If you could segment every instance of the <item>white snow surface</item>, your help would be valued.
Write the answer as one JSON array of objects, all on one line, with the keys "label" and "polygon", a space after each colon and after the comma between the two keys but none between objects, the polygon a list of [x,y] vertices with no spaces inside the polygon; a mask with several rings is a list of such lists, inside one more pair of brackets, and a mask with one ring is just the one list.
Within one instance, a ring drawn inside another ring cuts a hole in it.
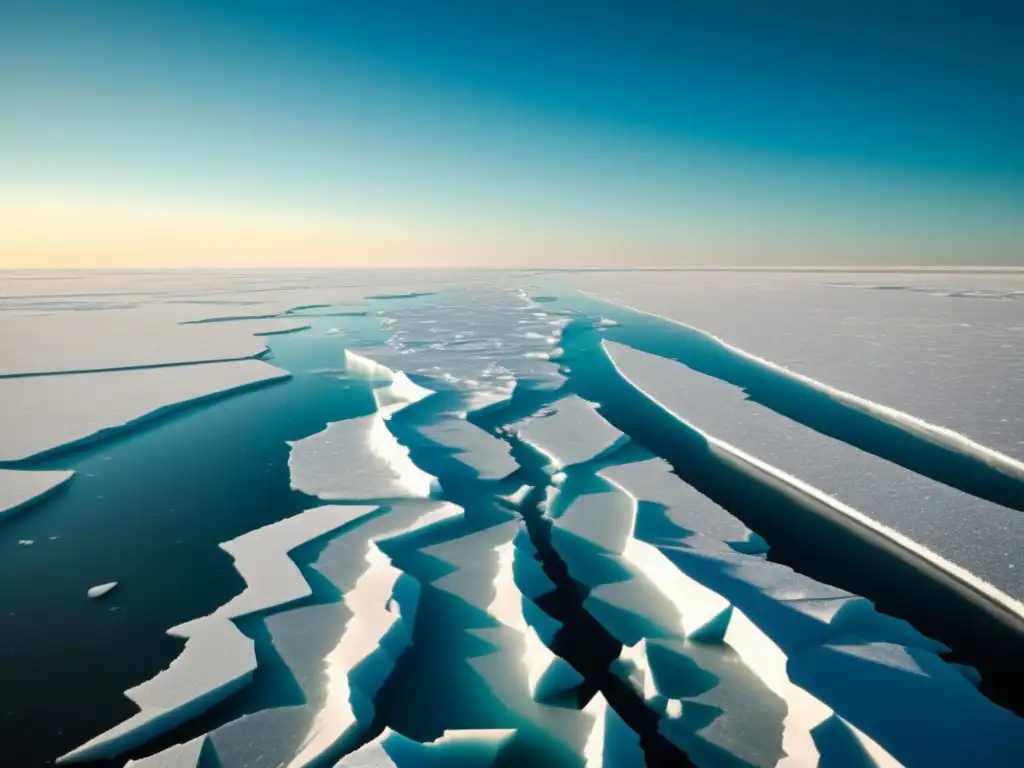
[{"label": "white snow surface", "polygon": [[0,438],[0,461],[24,460],[57,448],[65,448],[99,438],[111,431],[130,427],[146,419],[156,417],[172,409],[212,397],[288,378],[290,374],[262,361],[244,360],[234,362],[112,372],[6,379],[0,379],[0,419],[7,427]]},{"label": "white snow surface", "polygon": [[624,435],[600,416],[595,405],[573,394],[556,401],[536,415],[517,423],[510,428],[518,437],[550,459],[553,469],[558,470],[594,459],[606,453],[626,440]]},{"label": "white snow surface", "polygon": [[[777,477],[781,473],[850,518],[868,526],[948,572],[1019,615],[1024,615],[1019,598],[1024,597],[1024,532],[1019,513],[953,489],[805,427],[744,398],[743,393],[731,385],[693,371],[678,363],[608,341],[603,344],[620,372],[670,413],[708,435],[714,443],[755,462]],[[770,457],[770,465],[760,460],[758,456]],[[1005,547],[1016,540],[1021,547]]]},{"label": "white snow surface", "polygon": [[743,350],[825,384],[953,430],[1024,462],[1024,356],[1013,353],[1021,348],[1024,331],[1024,274],[971,272],[932,274],[909,271],[902,273],[734,273],[658,272],[573,273],[568,279],[581,290],[706,331]]},{"label": "white snow surface", "polygon": [[55,490],[73,477],[73,471],[56,470],[50,471],[29,471],[0,469],[0,519],[15,512]]},{"label": "white snow surface", "polygon": [[232,556],[235,568],[246,582],[245,590],[215,611],[214,616],[233,619],[274,608],[278,608],[312,594],[311,590],[300,570],[289,556],[289,552],[297,547],[363,518],[377,510],[377,506],[355,505],[326,505],[310,509],[275,523],[263,527],[221,544],[221,548]]},{"label": "white snow surface", "polygon": [[401,445],[388,429],[384,416],[379,411],[365,416],[330,423],[323,431],[290,444],[289,468],[292,488],[328,501],[409,498],[428,498],[436,487],[436,479],[420,469],[410,460],[408,449]]}]

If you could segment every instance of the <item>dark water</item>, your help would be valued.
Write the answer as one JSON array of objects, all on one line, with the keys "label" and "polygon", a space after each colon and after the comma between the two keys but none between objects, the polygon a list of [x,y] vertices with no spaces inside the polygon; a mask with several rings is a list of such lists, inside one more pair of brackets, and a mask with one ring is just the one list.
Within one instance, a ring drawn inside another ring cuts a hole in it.
[{"label": "dark water", "polygon": [[[318,501],[290,490],[286,443],[322,430],[326,423],[372,412],[375,406],[368,388],[319,371],[342,367],[345,343],[369,344],[384,340],[375,317],[311,318],[312,331],[266,338],[274,356],[270,362],[293,373],[291,380],[186,409],[134,432],[27,467],[75,469],[76,478],[52,497],[5,521],[0,531],[0,671],[0,741],[4,755],[0,763],[17,767],[43,765],[136,712],[122,693],[168,665],[180,651],[181,641],[165,636],[166,628],[210,612],[245,587],[219,543],[314,506]],[[96,602],[85,598],[88,586],[119,580],[116,590]],[[34,539],[33,547],[16,546],[20,539]],[[334,326],[346,335],[322,335]]]},{"label": "dark water", "polygon": [[[0,676],[0,765],[41,766],[136,712],[122,692],[168,666],[182,645],[164,634],[168,627],[210,612],[244,588],[229,559],[217,544],[315,505],[318,501],[289,490],[286,443],[320,431],[326,423],[371,412],[375,406],[367,385],[342,381],[328,371],[343,367],[343,348],[383,342],[377,316],[313,307],[294,313],[310,320],[311,331],[267,337],[275,364],[293,373],[294,379],[185,410],[114,439],[30,466],[74,469],[77,477],[56,495],[0,524],[0,528]],[[769,541],[772,557],[816,579],[868,597],[883,611],[908,620],[954,649],[954,657],[982,670],[985,692],[1001,703],[1024,712],[1019,660],[1024,652],[1019,631],[871,542],[852,537],[817,511],[764,479],[722,461],[698,434],[671,419],[622,380],[598,346],[602,335],[671,358],[747,389],[755,399],[795,420],[963,490],[1020,509],[1021,489],[973,460],[929,445],[761,370],[680,327],[582,297],[560,298],[550,289],[537,297],[553,310],[571,310],[580,317],[563,335],[569,390],[601,404],[602,415],[650,452],[668,460],[682,479],[717,502]],[[487,649],[466,631],[488,625],[489,619],[430,586],[424,589],[414,643],[379,696],[379,729],[386,723],[414,738],[431,739],[451,727],[511,727],[506,720],[481,722],[482,713],[494,711],[491,694],[465,673],[465,659]],[[467,509],[466,532],[495,524],[494,496],[536,479],[537,469],[520,446],[517,457],[525,467],[505,484],[484,483],[442,448],[419,437],[415,430],[449,404],[442,394],[407,408],[390,425],[419,467],[440,478],[444,497]],[[290,704],[288,674],[275,657],[262,655],[256,694],[244,707]],[[477,425],[491,430],[533,412],[559,394],[520,388],[509,406],[474,416]],[[552,574],[565,592],[545,608],[586,631],[590,626],[564,573]],[[415,550],[394,553],[397,566],[424,577],[435,567]],[[445,675],[460,697],[423,707]],[[86,600],[87,587],[115,579],[121,585],[103,600]],[[433,300],[428,293],[378,297],[389,305]],[[610,317],[622,325],[599,334],[585,318]],[[242,627],[265,650],[259,621]],[[543,523],[534,517],[531,530],[546,554]],[[611,658],[614,648],[598,648],[590,662]],[[585,641],[562,637],[568,656]],[[17,547],[19,539],[34,539],[34,547]]]}]

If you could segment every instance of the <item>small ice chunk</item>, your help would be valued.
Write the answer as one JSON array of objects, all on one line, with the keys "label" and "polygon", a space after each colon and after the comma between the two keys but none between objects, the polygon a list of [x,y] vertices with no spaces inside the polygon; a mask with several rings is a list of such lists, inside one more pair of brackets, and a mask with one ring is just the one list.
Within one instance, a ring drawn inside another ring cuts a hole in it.
[{"label": "small ice chunk", "polygon": [[93,599],[99,598],[107,594],[115,588],[118,584],[118,582],[114,581],[94,586],[88,589],[87,594],[88,598]]},{"label": "small ice chunk", "polygon": [[34,544],[34,540],[28,539],[22,539],[18,541],[18,545],[25,547],[31,546]]},{"label": "small ice chunk", "polygon": [[291,517],[255,530],[220,545],[221,549],[233,556],[235,568],[247,583],[243,592],[219,608],[214,615],[235,619],[275,607],[280,607],[310,595],[311,590],[301,571],[288,555],[291,550],[372,513],[378,507],[361,505],[357,506],[328,505],[307,510]]}]

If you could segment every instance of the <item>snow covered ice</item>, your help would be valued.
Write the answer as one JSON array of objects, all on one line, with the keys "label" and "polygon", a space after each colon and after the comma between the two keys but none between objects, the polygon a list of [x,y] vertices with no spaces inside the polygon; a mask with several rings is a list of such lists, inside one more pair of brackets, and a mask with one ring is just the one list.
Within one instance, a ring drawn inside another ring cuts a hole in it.
[{"label": "snow covered ice", "polygon": [[[833,583],[820,567],[855,540],[885,541],[916,573],[1003,617],[1020,615],[1016,549],[1020,510],[1013,508],[1013,428],[964,420],[973,385],[958,380],[951,413],[916,405],[890,381],[872,382],[849,366],[830,370],[822,350],[851,330],[858,295],[895,319],[898,293],[932,322],[979,298],[900,290],[884,296],[859,277],[846,288],[800,276],[772,291],[737,278],[697,278],[675,307],[651,276],[456,272],[350,276],[316,273],[246,278],[108,275],[75,298],[42,298],[44,287],[0,298],[4,327],[23,329],[0,345],[0,412],[9,428],[0,442],[0,536],[7,535],[10,573],[46,595],[46,569],[81,568],[65,599],[67,635],[95,644],[128,680],[107,691],[94,669],[75,696],[100,714],[32,754],[64,764],[108,760],[141,768],[492,765],[637,766],[663,764],[780,766],[1024,764],[1024,726],[1012,688],[1013,665],[985,666],[995,624],[977,624],[977,648],[954,644],[959,614],[935,608],[941,639],[889,594],[907,583],[871,581],[874,560]],[[883,426],[988,468],[1004,484],[987,496],[971,478],[947,482],[788,417],[761,392],[644,351],[676,343],[670,323],[574,292],[574,285],[722,336],[700,349],[796,381]],[[189,422],[216,424],[218,452],[160,493],[174,495],[173,512],[125,490],[147,482],[137,441],[168,435],[165,468],[207,447],[181,438]],[[822,324],[823,342],[806,319],[798,325],[809,341],[806,367],[771,331],[771,317],[794,294]],[[105,547],[126,521],[140,521],[130,542],[183,553],[152,567],[143,555],[104,561]],[[798,535],[813,511],[835,523],[836,541]],[[722,296],[762,299],[749,318],[721,311]],[[914,370],[937,370],[926,347],[911,355],[905,339],[895,344]],[[1004,306],[985,321],[984,348],[1005,336]],[[6,627],[34,620],[24,609],[0,612]],[[65,638],[39,629],[32,641],[60,648]],[[175,515],[194,506],[204,511],[187,526],[176,524]],[[846,320],[829,326],[831,296]],[[50,336],[67,327],[67,350]],[[946,426],[971,438],[943,437]]]}]

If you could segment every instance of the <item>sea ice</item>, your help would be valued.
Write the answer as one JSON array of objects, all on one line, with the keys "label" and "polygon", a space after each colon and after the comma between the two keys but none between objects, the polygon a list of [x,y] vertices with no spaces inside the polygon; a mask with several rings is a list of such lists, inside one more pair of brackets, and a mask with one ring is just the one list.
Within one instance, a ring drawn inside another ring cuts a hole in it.
[{"label": "sea ice", "polygon": [[117,587],[118,582],[114,581],[94,586],[87,590],[87,594],[88,598],[93,599],[99,598],[105,595]]},{"label": "sea ice", "polygon": [[211,614],[172,628],[168,635],[186,638],[185,648],[170,666],[148,681],[125,692],[141,709],[138,714],[62,757],[59,762],[75,762],[115,756],[133,748],[201,713],[249,682],[257,664],[252,641],[238,630],[231,619],[281,606],[310,594],[310,588],[287,553],[297,547],[371,513],[376,507],[360,506],[324,506],[305,511],[227,542],[221,546],[234,557],[236,568],[247,583],[243,592]]},{"label": "sea ice", "polygon": [[0,438],[0,461],[17,461],[36,457],[58,448],[62,449],[99,439],[115,431],[128,428],[186,405],[288,378],[290,374],[261,361],[243,361],[153,369],[8,379],[0,379],[0,419],[7,427]]},{"label": "sea ice", "polygon": [[464,768],[490,768],[496,764],[503,751],[517,733],[514,729],[447,730],[435,741],[424,743],[416,742],[386,728],[380,736],[342,759],[334,768],[442,768],[455,765]]},{"label": "sea ice", "polygon": [[510,454],[511,449],[508,443],[495,437],[464,419],[443,416],[431,423],[417,428],[417,431],[430,440],[453,450],[458,461],[472,470],[480,480],[495,481],[503,479],[517,470],[519,466]]},{"label": "sea ice", "polygon": [[0,469],[0,519],[17,511],[43,498],[54,491],[70,479],[75,474],[71,471],[56,470],[52,471],[28,471]]},{"label": "sea ice", "polygon": [[539,414],[513,425],[510,429],[521,439],[548,457],[556,471],[563,468],[591,460],[610,452],[629,439],[598,415],[595,405],[575,395],[570,395],[557,401]]},{"label": "sea ice", "polygon": [[196,716],[249,683],[257,664],[253,642],[238,630],[230,620],[218,618],[204,618],[168,630],[169,635],[185,638],[185,648],[168,668],[150,680],[124,692],[141,709],[137,714],[59,758],[58,763],[75,763],[115,757],[138,746]]},{"label": "sea ice", "polygon": [[125,768],[203,768],[201,762],[206,754],[212,752],[206,736],[201,736],[188,742],[176,745],[149,757],[138,760],[130,760],[126,763]]},{"label": "sea ice", "polygon": [[221,548],[232,556],[235,568],[246,582],[246,588],[241,593],[217,609],[215,616],[234,619],[273,608],[279,608],[312,594],[309,585],[299,569],[289,556],[289,552],[297,547],[366,517],[379,508],[373,506],[327,505],[310,509],[288,518],[252,531],[230,541],[221,544]]},{"label": "sea ice", "polygon": [[400,498],[428,498],[438,485],[436,479],[420,469],[410,459],[408,449],[401,445],[391,433],[383,416],[378,412],[369,415],[331,423],[321,432],[289,444],[291,448],[289,463],[292,488],[328,501],[347,500],[376,500]]},{"label": "sea ice", "polygon": [[[866,527],[1022,617],[1024,608],[1015,597],[1024,594],[1024,547],[1015,568],[1000,567],[1006,560],[992,556],[993,546],[1004,546],[1008,532],[1020,531],[1022,544],[1024,539],[1018,513],[941,484],[800,425],[748,400],[735,387],[695,372],[679,363],[611,342],[603,343],[620,374],[676,418],[704,434],[712,446],[798,488],[849,519],[852,524]],[[1013,590],[1014,597],[1008,596],[999,587],[1005,585]],[[755,455],[771,456],[771,466]]]},{"label": "sea ice", "polygon": [[910,271],[902,274],[838,273],[830,275],[786,273],[779,274],[666,272],[573,273],[571,280],[577,287],[713,334],[731,345],[826,384],[960,432],[1019,460],[1024,460],[1024,412],[1017,406],[1024,401],[1024,356],[1007,352],[1019,349],[1024,301],[972,298],[990,293],[1019,294],[1023,282],[1020,274],[927,275]]}]

